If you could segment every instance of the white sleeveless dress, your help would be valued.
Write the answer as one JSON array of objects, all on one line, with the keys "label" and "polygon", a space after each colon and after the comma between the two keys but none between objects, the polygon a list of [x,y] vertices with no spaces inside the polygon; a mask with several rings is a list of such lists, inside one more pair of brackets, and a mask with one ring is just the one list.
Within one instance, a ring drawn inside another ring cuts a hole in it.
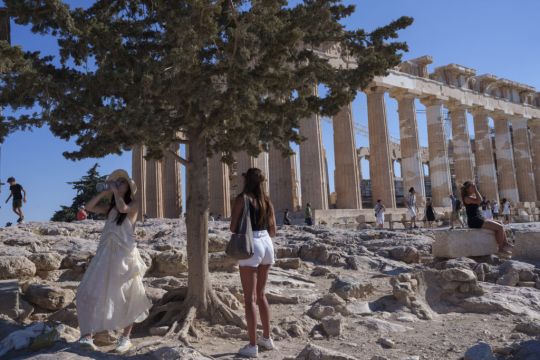
[{"label": "white sleeveless dress", "polygon": [[109,214],[104,227],[97,250],[88,267],[78,288],[76,296],[76,305],[81,335],[85,335],[105,330],[114,330],[121,329],[135,322],[141,322],[147,317],[152,304],[146,295],[142,280],[147,268],[138,251],[133,232],[133,226],[127,216],[121,225],[117,225],[115,221],[118,212],[114,208]]}]

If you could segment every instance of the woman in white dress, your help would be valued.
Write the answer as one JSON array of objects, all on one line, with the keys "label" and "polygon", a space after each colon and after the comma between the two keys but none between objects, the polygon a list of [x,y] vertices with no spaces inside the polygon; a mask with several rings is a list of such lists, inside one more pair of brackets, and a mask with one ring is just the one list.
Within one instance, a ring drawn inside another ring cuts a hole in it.
[{"label": "woman in white dress", "polygon": [[[142,280],[147,268],[138,251],[134,236],[134,226],[137,216],[136,185],[124,170],[116,170],[107,178],[108,190],[103,191],[91,200],[86,206],[87,210],[92,212],[106,215],[107,219],[95,255],[92,259],[77,290],[76,301],[77,312],[81,334],[80,345],[96,350],[92,337],[94,333],[106,330],[115,330],[124,329],[123,334],[119,339],[116,349],[117,353],[123,353],[130,349],[132,345],[129,339],[133,323],[142,321],[147,317],[151,303],[146,295]],[[108,204],[102,204],[102,200],[111,197]]]},{"label": "woman in white dress", "polygon": [[411,187],[409,190],[408,195],[406,199],[407,211],[411,222],[410,225],[410,229],[416,229],[418,228],[416,224],[417,210],[416,193],[414,187]]}]

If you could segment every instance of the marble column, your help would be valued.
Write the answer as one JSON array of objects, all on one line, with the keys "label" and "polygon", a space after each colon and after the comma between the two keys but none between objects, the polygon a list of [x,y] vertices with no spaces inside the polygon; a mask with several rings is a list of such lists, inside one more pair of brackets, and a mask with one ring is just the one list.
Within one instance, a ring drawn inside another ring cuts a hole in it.
[{"label": "marble column", "polygon": [[[327,186],[325,176],[323,147],[321,133],[320,118],[317,114],[305,119],[301,119],[300,124],[300,135],[308,139],[300,144],[300,150],[301,194],[303,206],[310,202],[312,209],[328,209],[328,199]],[[313,95],[317,96],[317,86],[312,87]]]},{"label": "marble column", "polygon": [[396,208],[396,203],[394,180],[394,175],[391,158],[390,147],[390,141],[387,124],[385,97],[384,98],[386,89],[381,87],[372,87],[366,90],[368,107],[368,120],[370,155],[370,174],[373,204],[380,199],[387,208]]},{"label": "marble column", "polygon": [[517,183],[515,173],[514,160],[513,156],[509,121],[505,117],[493,116],[495,132],[496,156],[499,190],[500,197],[509,199],[511,202],[516,203],[519,201],[519,196],[517,188]]},{"label": "marble column", "polygon": [[281,151],[273,147],[270,147],[268,158],[269,160],[269,168],[272,169],[269,175],[269,180],[270,196],[272,200],[276,214],[281,214],[286,208],[294,212],[299,204],[296,192],[296,164],[295,160],[296,154],[284,157],[282,155]]},{"label": "marble column", "polygon": [[243,191],[244,183],[244,177],[241,175],[244,173],[250,168],[254,166],[253,158],[245,152],[234,153],[235,162],[231,166],[229,170],[230,178],[230,196],[232,201]]},{"label": "marble column", "polygon": [[431,183],[432,198],[433,206],[440,207],[447,205],[449,195],[452,191],[449,159],[448,156],[448,144],[446,131],[444,122],[443,107],[443,101],[433,98],[425,98],[420,101],[426,108],[426,112],[428,132],[429,164],[429,171]]},{"label": "marble column", "polygon": [[138,145],[132,148],[132,177],[137,187],[137,192],[136,197],[138,201],[138,212],[137,219],[142,221],[143,216],[146,212],[145,182],[146,178],[146,161],[144,158],[144,146]]},{"label": "marble column", "polygon": [[150,218],[163,218],[163,204],[162,181],[162,162],[158,160],[146,160],[146,180],[145,184],[146,208],[146,215]]},{"label": "marble column", "polygon": [[350,102],[340,110],[338,114],[333,117],[334,149],[335,167],[335,173],[334,180],[337,197],[336,206],[340,209],[358,209],[362,208],[360,189],[360,181],[358,165],[358,160],[355,141],[355,137],[354,124],[352,110],[352,105]]},{"label": "marble column", "polygon": [[209,160],[209,211],[216,216],[220,215],[222,219],[231,217],[230,187],[229,170],[228,165],[222,162],[220,154],[214,154]]},{"label": "marble column", "polygon": [[533,119],[529,121],[530,133],[530,140],[532,160],[532,164],[535,181],[535,186],[537,194],[540,198],[540,119]]},{"label": "marble column", "polygon": [[449,107],[452,124],[453,159],[454,163],[455,181],[458,188],[466,181],[474,181],[474,175],[472,157],[472,151],[470,141],[470,136],[467,124],[467,111],[465,107],[459,104],[450,104]]},{"label": "marble column", "polygon": [[514,158],[516,170],[516,177],[518,188],[519,198],[521,202],[537,202],[537,196],[535,180],[532,166],[530,146],[529,140],[528,121],[526,118],[513,118],[512,123],[514,146]]},{"label": "marble column", "polygon": [[[180,165],[174,155],[166,151],[162,160],[162,166],[161,168],[162,174],[161,178],[162,184],[163,218],[179,218],[182,206],[181,197]],[[179,151],[179,144],[174,144],[170,146],[170,150],[176,153]]]},{"label": "marble column", "polygon": [[417,202],[419,206],[424,206],[426,196],[425,191],[424,176],[421,152],[418,135],[418,129],[415,104],[415,96],[404,92],[395,92],[391,95],[398,100],[398,107],[400,131],[401,165],[401,173],[403,180],[403,184],[404,192],[406,192],[413,186],[417,194]]},{"label": "marble column", "polygon": [[478,180],[478,187],[481,194],[489,200],[499,202],[499,197],[497,175],[493,153],[492,139],[489,132],[488,113],[487,111],[481,108],[477,108],[472,111],[474,118],[475,144],[475,151],[476,169]]},{"label": "marble column", "polygon": [[264,188],[267,194],[268,194],[270,190],[269,185],[269,157],[267,152],[262,152],[256,157],[252,157],[251,160],[251,167],[255,167],[260,169],[264,175],[266,179],[265,183],[264,184]]}]

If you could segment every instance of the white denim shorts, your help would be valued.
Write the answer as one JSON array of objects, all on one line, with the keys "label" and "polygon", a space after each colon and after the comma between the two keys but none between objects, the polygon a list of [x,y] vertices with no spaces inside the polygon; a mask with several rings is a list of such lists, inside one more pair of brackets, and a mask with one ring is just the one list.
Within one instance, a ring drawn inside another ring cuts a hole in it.
[{"label": "white denim shorts", "polygon": [[266,230],[260,231],[253,231],[254,250],[254,254],[250,258],[238,261],[238,265],[242,267],[257,267],[260,265],[270,265],[274,264],[274,249],[271,238]]}]

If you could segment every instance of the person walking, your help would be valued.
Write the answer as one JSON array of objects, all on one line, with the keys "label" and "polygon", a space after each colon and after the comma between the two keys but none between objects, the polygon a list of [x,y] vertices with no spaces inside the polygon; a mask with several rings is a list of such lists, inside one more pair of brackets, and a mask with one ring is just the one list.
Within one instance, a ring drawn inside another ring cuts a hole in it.
[{"label": "person walking", "polygon": [[378,199],[374,208],[376,220],[376,224],[378,228],[383,228],[384,224],[384,217],[386,208],[385,207],[380,199]]},{"label": "person walking", "polygon": [[416,192],[413,186],[409,190],[408,195],[406,199],[406,204],[408,212],[408,216],[410,217],[410,229],[416,229],[418,228],[416,224],[417,211]]},{"label": "person walking", "polygon": [[491,220],[485,219],[480,211],[480,206],[483,200],[475,184],[470,181],[466,181],[461,188],[461,197],[467,213],[467,222],[469,228],[482,228],[494,231],[497,243],[499,247],[499,253],[506,254],[511,254],[512,245],[508,241],[505,234],[504,227],[501,223]]},{"label": "person walking", "polygon": [[[245,312],[249,339],[249,343],[238,351],[238,354],[245,357],[257,358],[259,347],[268,350],[276,349],[270,334],[270,310],[265,291],[269,271],[274,262],[274,250],[271,238],[276,236],[276,225],[274,209],[271,201],[264,189],[265,177],[259,168],[251,168],[244,175],[244,190],[235,200],[233,207],[230,228],[231,232],[236,233],[245,205],[245,196],[249,201],[249,214],[253,233],[254,253],[250,258],[238,261],[241,281],[244,297]],[[257,341],[257,326],[256,305],[258,306],[262,327],[262,336]]]},{"label": "person walking", "polygon": [[[123,329],[123,335],[119,338],[115,351],[121,354],[129,350],[132,346],[130,339],[131,330],[134,322],[141,322],[148,316],[149,310],[152,305],[146,294],[142,280],[147,268],[137,249],[134,234],[138,205],[135,197],[137,189],[135,184],[124,170],[116,170],[107,177],[108,189],[100,193],[87,203],[86,208],[91,212],[106,215],[106,220],[96,252],[89,265],[77,290],[76,299],[76,307],[81,336],[79,342],[81,346],[97,350],[92,338],[94,333],[106,330],[116,330]],[[102,205],[102,200],[110,198],[109,205]]]},{"label": "person walking", "polygon": [[309,202],[306,204],[305,213],[305,222],[308,226],[312,226],[313,225],[312,212],[311,206]]},{"label": "person walking", "polygon": [[511,205],[509,200],[505,198],[503,198],[502,201],[502,208],[503,222],[504,224],[508,224],[510,223]]},{"label": "person walking", "polygon": [[22,224],[24,221],[24,214],[22,209],[23,203],[26,203],[27,199],[27,194],[25,190],[22,185],[17,183],[16,179],[14,177],[10,177],[6,180],[10,186],[9,191],[10,189],[10,196],[5,200],[6,205],[12,197],[12,209],[14,213],[18,216],[17,223]]},{"label": "person walking", "polygon": [[434,220],[435,221],[436,220],[435,213],[432,203],[431,199],[427,199],[425,211],[425,218],[427,222],[427,226],[430,228],[432,228]]},{"label": "person walking", "polygon": [[454,229],[454,225],[455,221],[458,221],[461,226],[461,229],[465,227],[460,215],[461,207],[462,209],[462,204],[460,200],[452,193],[449,196],[449,197],[451,201],[452,210],[450,222],[450,229]]},{"label": "person walking", "polygon": [[291,225],[291,220],[289,216],[289,210],[287,209],[284,210],[283,220],[283,224],[286,225]]}]

